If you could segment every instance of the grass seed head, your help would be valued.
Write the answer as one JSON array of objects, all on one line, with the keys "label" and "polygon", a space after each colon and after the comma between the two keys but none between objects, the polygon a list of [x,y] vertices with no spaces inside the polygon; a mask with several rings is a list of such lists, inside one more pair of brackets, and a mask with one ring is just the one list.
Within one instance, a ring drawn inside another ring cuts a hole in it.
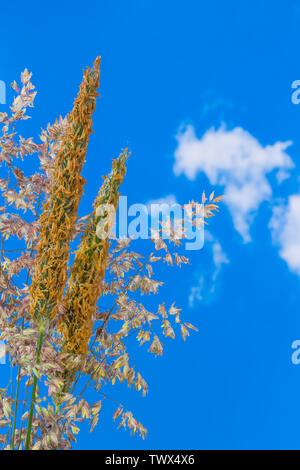
[{"label": "grass seed head", "polygon": [[86,70],[81,86],[72,111],[68,116],[68,125],[60,147],[57,154],[53,171],[49,197],[44,204],[42,214],[40,218],[40,231],[37,246],[37,254],[30,292],[31,298],[30,311],[32,316],[39,324],[55,317],[58,311],[58,304],[62,296],[67,276],[67,265],[70,242],[73,236],[79,203],[83,192],[84,180],[81,173],[87,150],[90,135],[92,131],[92,117],[96,104],[97,90],[99,86],[100,70],[100,57],[98,57],[92,68]]},{"label": "grass seed head", "polygon": [[90,218],[84,233],[79,247],[76,253],[74,262],[71,268],[65,300],[66,312],[60,318],[60,329],[64,336],[65,341],[64,348],[67,353],[86,354],[93,327],[93,320],[96,314],[98,301],[101,294],[101,282],[104,278],[108,258],[109,238],[99,238],[97,228],[98,224],[102,225],[106,231],[111,232],[113,221],[106,212],[99,215],[99,208],[107,204],[112,205],[116,211],[118,205],[119,197],[118,191],[126,172],[125,164],[128,154],[126,149],[117,159],[113,161],[112,170],[105,180],[94,203],[94,211]]}]

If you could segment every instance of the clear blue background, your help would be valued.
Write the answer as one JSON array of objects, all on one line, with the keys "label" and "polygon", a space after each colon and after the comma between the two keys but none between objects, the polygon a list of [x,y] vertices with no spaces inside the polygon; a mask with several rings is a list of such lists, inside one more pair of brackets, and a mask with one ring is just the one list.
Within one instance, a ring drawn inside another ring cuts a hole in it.
[{"label": "clear blue background", "polygon": [[[298,166],[300,145],[299,134],[300,108],[291,103],[291,82],[299,78],[300,1],[180,0],[75,1],[21,2],[1,2],[0,17],[1,44],[0,79],[9,84],[26,68],[34,72],[33,82],[39,90],[32,119],[22,131],[26,136],[37,135],[40,129],[70,110],[82,76],[82,69],[93,62],[97,54],[102,56],[100,95],[94,121],[95,133],[91,139],[84,175],[88,182],[81,208],[82,213],[89,212],[103,175],[109,171],[112,158],[127,145],[133,152],[123,190],[131,202],[143,202],[174,193],[179,202],[200,198],[203,189],[212,189],[202,174],[193,184],[183,177],[174,177],[173,169],[176,132],[182,123],[191,122],[200,135],[213,125],[243,126],[264,145],[278,141],[294,140],[289,154]],[[201,332],[192,335],[184,345],[182,339],[165,341],[165,356],[155,359],[144,351],[138,352],[136,360],[150,386],[149,397],[143,398],[136,392],[119,386],[108,391],[111,396],[123,402],[150,431],[146,442],[116,428],[110,417],[116,408],[107,400],[97,429],[91,434],[82,431],[75,449],[181,449],[300,448],[300,404],[299,400],[300,368],[291,363],[291,342],[300,338],[300,280],[290,272],[271,243],[266,221],[270,216],[270,208],[263,204],[252,230],[252,243],[243,246],[225,206],[210,224],[232,262],[223,271],[217,294],[212,301],[199,303],[193,310],[188,307],[188,296],[197,268],[208,266],[209,258],[206,248],[192,255],[192,267],[161,272],[167,281],[162,296],[170,304],[173,300],[184,309],[185,319],[197,325]],[[298,189],[297,169],[293,177],[282,185],[282,196]]]}]

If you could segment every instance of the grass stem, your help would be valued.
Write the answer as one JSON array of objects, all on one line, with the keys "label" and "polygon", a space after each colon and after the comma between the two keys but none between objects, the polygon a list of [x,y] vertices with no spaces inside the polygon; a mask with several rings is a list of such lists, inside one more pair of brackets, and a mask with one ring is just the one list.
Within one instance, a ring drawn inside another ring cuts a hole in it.
[{"label": "grass stem", "polygon": [[[36,391],[37,383],[37,376],[35,373],[34,378],[31,400],[30,410],[28,420],[28,424],[26,440],[25,445],[25,450],[28,450],[30,445],[31,439],[32,422],[33,418],[34,407]],[[43,340],[44,333],[44,329],[41,329],[39,339],[37,351],[37,356],[36,365],[39,365],[41,349]]]}]

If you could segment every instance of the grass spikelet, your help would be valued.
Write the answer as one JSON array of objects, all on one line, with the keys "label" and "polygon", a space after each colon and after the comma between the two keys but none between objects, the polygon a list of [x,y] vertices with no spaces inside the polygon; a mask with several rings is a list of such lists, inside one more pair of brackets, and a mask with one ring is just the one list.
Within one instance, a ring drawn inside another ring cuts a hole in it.
[{"label": "grass spikelet", "polygon": [[100,70],[100,57],[98,57],[91,69],[87,68],[72,110],[68,117],[68,126],[57,154],[53,171],[49,197],[44,205],[42,214],[40,218],[40,232],[37,247],[37,257],[30,290],[31,300],[30,311],[32,316],[39,324],[55,317],[58,311],[58,303],[62,296],[67,276],[67,264],[69,253],[69,246],[73,235],[77,212],[85,181],[80,174],[84,163],[90,135],[92,131],[92,117],[96,104],[97,90],[99,86]]},{"label": "grass spikelet", "polygon": [[71,268],[65,300],[66,312],[60,317],[60,329],[65,338],[64,349],[66,353],[86,354],[95,316],[97,309],[97,303],[101,294],[101,282],[104,277],[107,263],[109,243],[109,237],[99,237],[99,228],[109,233],[112,227],[113,221],[106,210],[99,212],[100,207],[104,209],[107,204],[117,210],[119,195],[118,191],[126,172],[125,162],[128,156],[127,149],[113,162],[111,173],[106,178],[94,203],[94,209],[84,233],[79,247],[76,253],[74,262]]}]

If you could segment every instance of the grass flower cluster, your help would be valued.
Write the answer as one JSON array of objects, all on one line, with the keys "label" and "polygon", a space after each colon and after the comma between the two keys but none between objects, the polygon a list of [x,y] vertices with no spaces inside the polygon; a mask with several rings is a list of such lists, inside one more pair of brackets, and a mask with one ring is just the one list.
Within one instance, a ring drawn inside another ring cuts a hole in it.
[{"label": "grass flower cluster", "polygon": [[67,265],[70,243],[74,233],[77,212],[83,191],[84,181],[81,173],[85,159],[92,127],[92,116],[95,109],[97,92],[99,85],[100,70],[99,72],[100,58],[97,58],[92,69],[86,71],[80,90],[72,111],[67,118],[68,124],[59,150],[56,157],[49,191],[50,195],[43,207],[40,223],[41,228],[37,245],[37,255],[35,268],[30,289],[31,301],[30,309],[34,319],[39,323],[53,318],[57,315],[58,305],[61,299],[67,276]]},{"label": "grass flower cluster", "polygon": [[[81,175],[92,130],[92,119],[95,109],[100,77],[100,57],[86,70],[73,109],[65,118],[59,117],[55,123],[42,130],[38,143],[19,134],[16,129],[20,121],[26,121],[28,109],[33,107],[36,91],[31,81],[32,75],[27,69],[21,75],[21,86],[15,80],[11,85],[16,95],[9,112],[0,113],[2,132],[0,136],[1,194],[0,221],[0,337],[5,349],[7,363],[4,367],[11,372],[0,388],[0,446],[4,449],[25,449],[44,450],[70,449],[77,438],[82,422],[89,422],[91,432],[98,423],[104,403],[114,407],[113,420],[119,422],[119,426],[145,438],[148,431],[124,404],[121,396],[111,397],[104,388],[109,384],[116,386],[116,393],[122,394],[117,384],[124,383],[146,396],[149,386],[133,360],[128,339],[134,335],[139,346],[148,343],[148,352],[156,356],[164,353],[162,337],[175,339],[177,329],[184,340],[196,327],[181,319],[181,310],[172,302],[160,302],[154,310],[147,299],[159,295],[163,282],[154,277],[159,263],[180,267],[190,262],[182,252],[176,226],[162,227],[151,239],[151,249],[137,254],[132,239],[117,239],[112,233],[114,214],[118,207],[120,188],[125,178],[128,153],[126,148],[112,163],[112,170],[105,178],[90,214],[79,218],[78,210],[85,182]],[[208,200],[203,193],[201,204],[189,202],[189,215],[192,225],[199,227],[217,210],[220,199],[212,193]],[[27,176],[21,164],[28,156],[35,157],[39,163],[37,171]],[[76,244],[74,261],[69,267],[71,241]],[[166,242],[162,236],[166,227],[171,235]]]},{"label": "grass flower cluster", "polygon": [[86,354],[93,327],[93,321],[96,317],[97,306],[101,292],[101,284],[104,279],[108,260],[109,240],[108,236],[99,238],[97,232],[101,226],[108,235],[111,231],[113,222],[109,213],[98,214],[98,210],[107,205],[111,205],[117,210],[119,195],[118,191],[126,172],[125,164],[127,156],[127,150],[125,150],[118,159],[114,160],[111,174],[107,176],[94,203],[94,211],[91,215],[80,244],[75,256],[75,260],[70,271],[65,299],[65,312],[60,319],[61,330],[64,336],[64,350],[69,353]]}]

